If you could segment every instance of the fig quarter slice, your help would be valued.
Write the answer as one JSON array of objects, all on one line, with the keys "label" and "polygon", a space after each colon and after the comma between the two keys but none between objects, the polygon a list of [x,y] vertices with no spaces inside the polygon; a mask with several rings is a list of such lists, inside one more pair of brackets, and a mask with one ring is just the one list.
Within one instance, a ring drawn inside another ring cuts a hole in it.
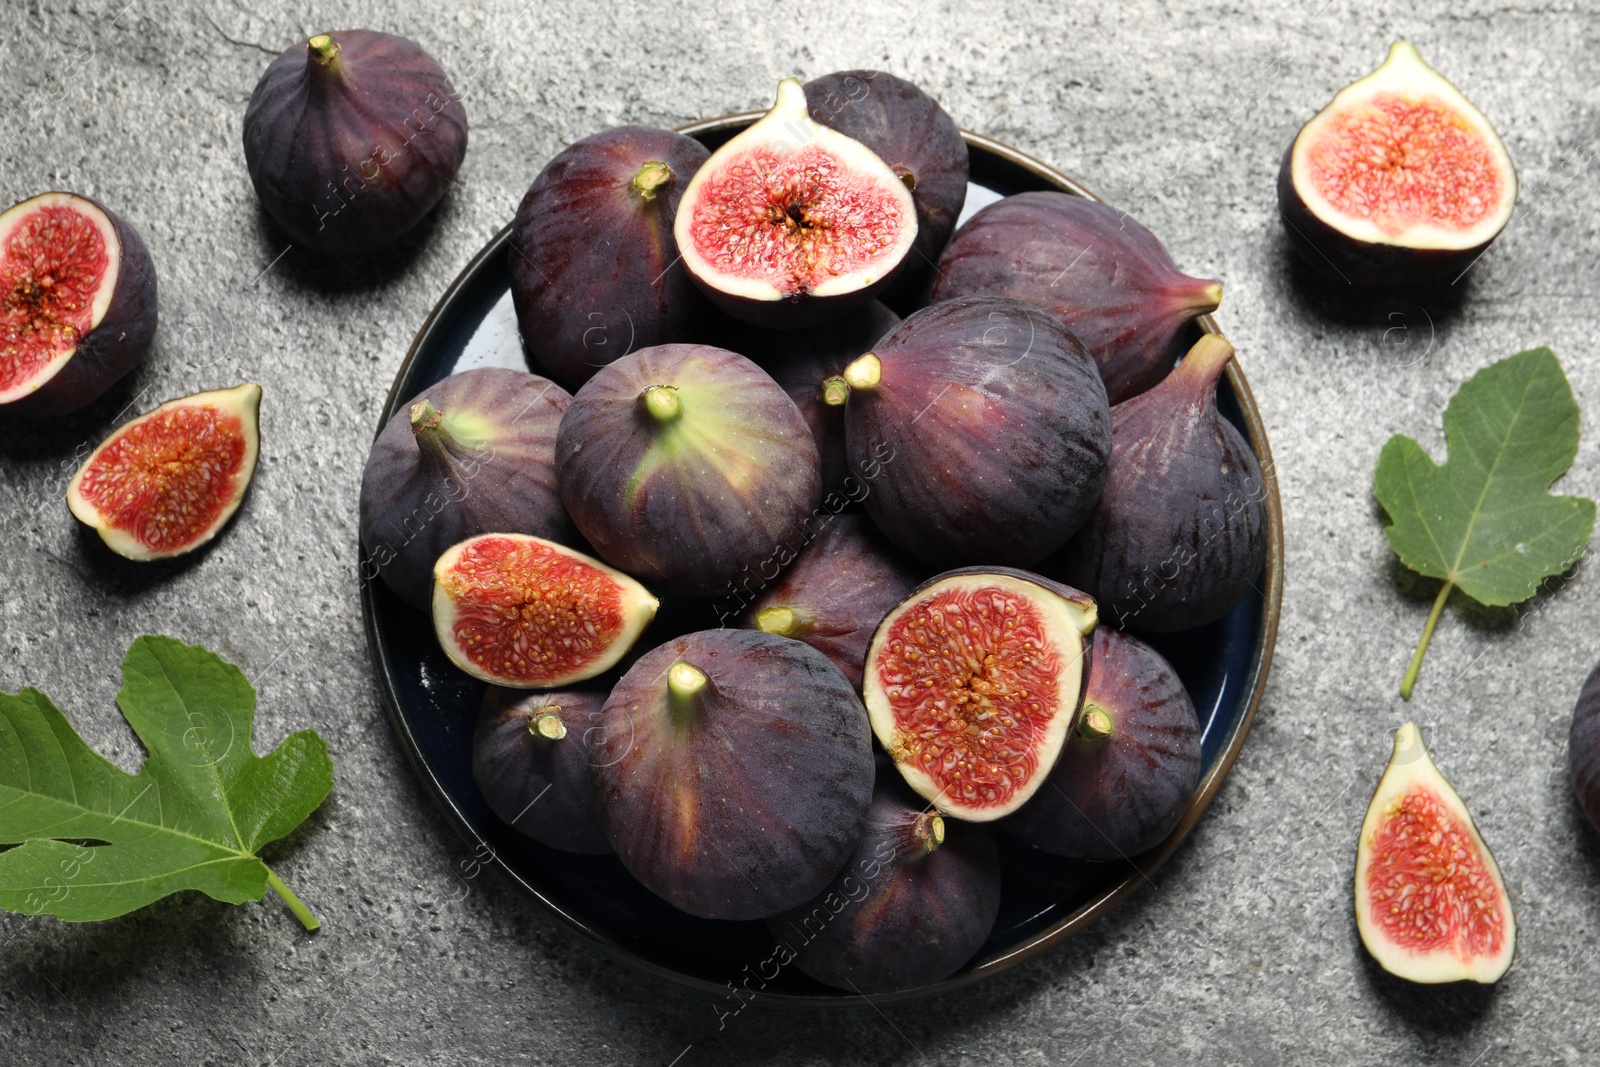
[{"label": "fig quarter slice", "polygon": [[599,675],[619,661],[654,617],[659,602],[637,581],[603,563],[551,541],[529,535],[492,533],[466,539],[445,551],[436,563],[432,607],[436,635],[450,660],[469,675],[507,688],[559,688]]},{"label": "fig quarter slice", "polygon": [[184,554],[211,540],[236,512],[251,481],[259,452],[258,420],[261,386],[247,383],[231,389],[210,391],[172,400],[122,426],[96,448],[70,480],[66,500],[73,515],[95,530],[111,550],[131,560],[146,561]]},{"label": "fig quarter slice", "polygon": [[1018,809],[1037,791],[1053,767],[1082,704],[1097,613],[1094,601],[1085,594],[1028,572],[1003,568],[971,568],[947,572],[930,580],[883,619],[868,649],[862,691],[874,732],[911,788],[947,815],[971,821],[993,821]]},{"label": "fig quarter slice", "polygon": [[1355,907],[1358,930],[1369,953],[1389,973],[1420,984],[1468,980],[1481,983],[1496,982],[1511,966],[1515,942],[1515,923],[1500,871],[1462,800],[1435,765],[1414,723],[1406,723],[1396,732],[1392,757],[1370,804],[1361,831],[1355,874]]}]

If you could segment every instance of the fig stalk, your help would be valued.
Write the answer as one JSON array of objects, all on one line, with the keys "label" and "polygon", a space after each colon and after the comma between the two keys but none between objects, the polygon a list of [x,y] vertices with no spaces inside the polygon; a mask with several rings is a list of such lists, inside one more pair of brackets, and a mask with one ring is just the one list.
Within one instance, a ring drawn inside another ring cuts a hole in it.
[{"label": "fig stalk", "polygon": [[1092,704],[1086,705],[1077,726],[1077,734],[1083,741],[1092,743],[1102,741],[1111,737],[1114,731],[1113,717],[1104,709]]},{"label": "fig stalk", "polygon": [[852,389],[871,390],[880,383],[883,369],[881,359],[874,353],[867,353],[847,366],[842,376],[843,383]]},{"label": "fig stalk", "polygon": [[850,391],[850,385],[843,377],[835,375],[825,380],[822,387],[822,398],[824,403],[831,407],[843,406],[847,401]]},{"label": "fig stalk", "polygon": [[675,176],[670,164],[657,160],[651,160],[644,163],[631,182],[633,189],[646,201],[652,201],[663,188],[671,183]]},{"label": "fig stalk", "polygon": [[309,38],[307,46],[307,53],[310,58],[330,74],[338,75],[343,73],[343,67],[339,60],[341,47],[330,35],[320,34]]},{"label": "fig stalk", "polygon": [[660,386],[652,386],[643,393],[643,400],[646,411],[658,422],[666,423],[676,420],[682,413],[681,403],[675,390],[670,387]]},{"label": "fig stalk", "polygon": [[800,639],[816,631],[817,620],[811,613],[795,606],[775,606],[762,609],[757,613],[756,625],[761,631],[779,636]]},{"label": "fig stalk", "polygon": [[553,741],[565,739],[567,733],[567,729],[558,711],[551,710],[530,719],[529,729],[532,734]]},{"label": "fig stalk", "polygon": [[681,722],[686,721],[698,710],[701,695],[707,684],[707,675],[697,667],[681,660],[674,663],[667,671],[667,687],[672,714]]},{"label": "fig stalk", "polygon": [[937,812],[927,812],[918,818],[914,828],[914,834],[926,853],[933,853],[943,844],[945,837],[945,826],[943,818]]}]

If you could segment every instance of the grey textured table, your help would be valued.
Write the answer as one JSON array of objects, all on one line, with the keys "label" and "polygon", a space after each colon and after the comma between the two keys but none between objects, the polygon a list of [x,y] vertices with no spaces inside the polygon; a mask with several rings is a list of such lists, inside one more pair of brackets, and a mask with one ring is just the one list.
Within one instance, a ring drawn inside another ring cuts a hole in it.
[{"label": "grey textured table", "polygon": [[[1491,360],[1546,342],[1561,356],[1584,409],[1584,448],[1561,490],[1600,496],[1599,192],[1600,16],[1586,1],[1434,4],[1213,0],[1183,14],[1156,0],[1099,5],[832,0],[806,5],[628,3],[600,16],[578,1],[363,3],[7,0],[0,17],[0,193],[7,202],[55,186],[99,196],[141,228],[160,269],[162,326],[153,355],[131,383],[86,416],[0,435],[0,688],[44,687],[102,752],[131,769],[141,753],[113,705],[119,658],[135,634],[159,631],[206,644],[243,666],[259,689],[258,751],[305,725],[321,730],[337,759],[338,788],[323,810],[268,858],[327,924],[309,936],[275,900],[234,908],[189,893],[102,925],[0,916],[0,1061],[17,1064],[634,1063],[975,1063],[1594,1062],[1600,1059],[1600,838],[1583,823],[1566,785],[1566,729],[1577,686],[1596,658],[1600,592],[1587,568],[1520,611],[1447,613],[1411,706],[1394,695],[1431,594],[1396,574],[1369,489],[1379,447],[1396,431],[1443,455],[1438,415],[1457,383]],[[1198,830],[1151,884],[1067,946],[958,996],[824,1017],[751,1008],[719,1029],[717,1005],[610,962],[480,868],[428,802],[391,735],[374,686],[356,598],[354,511],[360,471],[379,406],[410,339],[449,280],[512,212],[535,171],[564,143],[622,121],[664,124],[765,104],[780,76],[879,65],[925,85],[964,126],[996,136],[1059,166],[1150,225],[1185,268],[1224,279],[1223,323],[1259,396],[1278,459],[1289,548],[1285,613],[1268,695],[1234,772]],[[1293,131],[1341,85],[1375,65],[1395,36],[1409,37],[1498,124],[1520,168],[1520,212],[1452,299],[1418,303],[1313,293],[1288,257],[1272,194],[1278,160]],[[239,150],[243,106],[268,57],[309,32],[355,25],[402,32],[423,41],[463,88],[473,131],[465,169],[434,220],[369,269],[333,273],[278,243],[256,205]],[[1497,852],[1520,920],[1516,965],[1496,989],[1421,989],[1389,980],[1370,964],[1353,929],[1349,883],[1358,824],[1398,723],[1414,715]],[[79,535],[59,498],[77,458],[122,415],[175,395],[248,378],[265,386],[263,461],[248,503],[216,549],[192,566],[114,566]]]}]

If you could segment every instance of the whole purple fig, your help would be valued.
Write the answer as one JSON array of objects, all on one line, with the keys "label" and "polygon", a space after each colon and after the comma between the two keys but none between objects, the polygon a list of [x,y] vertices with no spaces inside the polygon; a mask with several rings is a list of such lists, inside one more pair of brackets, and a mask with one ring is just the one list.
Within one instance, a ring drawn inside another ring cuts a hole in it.
[{"label": "whole purple fig", "polygon": [[500,819],[518,831],[550,847],[579,854],[606,854],[612,850],[596,813],[590,781],[591,743],[600,736],[600,715],[606,694],[576,690],[529,692],[490,686],[486,691],[473,736],[471,765],[473,778],[488,805]]},{"label": "whole purple fig", "polygon": [[1130,216],[1109,205],[1059,192],[1038,191],[1011,195],[979,211],[955,234],[940,260],[932,297],[936,301],[976,295],[1002,296],[1024,301],[1051,312],[1085,344],[1096,361],[1112,405],[1150,388],[1165,376],[1182,350],[1184,331],[1196,317],[1216,309],[1222,297],[1221,284],[1182,275],[1158,240]]},{"label": "whole purple fig", "polygon": [[342,255],[368,252],[400,237],[420,222],[442,197],[462,164],[468,143],[465,109],[442,67],[413,40],[371,30],[350,30],[312,36],[306,44],[293,46],[270,63],[253,92],[244,118],[243,137],[247,168],[263,206],[294,241],[319,252]]}]

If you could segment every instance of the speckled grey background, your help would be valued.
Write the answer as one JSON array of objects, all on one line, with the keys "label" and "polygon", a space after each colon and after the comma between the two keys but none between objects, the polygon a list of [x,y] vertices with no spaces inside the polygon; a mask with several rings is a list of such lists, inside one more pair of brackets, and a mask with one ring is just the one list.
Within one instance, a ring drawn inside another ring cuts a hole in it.
[{"label": "speckled grey background", "polygon": [[[189,894],[100,925],[0,916],[0,1062],[20,1064],[639,1063],[689,1067],[757,1063],[1592,1063],[1600,1059],[1600,843],[1571,803],[1565,772],[1567,719],[1580,681],[1599,654],[1600,591],[1587,568],[1519,611],[1447,613],[1412,705],[1394,696],[1431,593],[1395,573],[1369,490],[1378,448],[1401,431],[1442,455],[1438,416],[1457,383],[1491,360],[1543,342],[1556,349],[1584,406],[1582,453],[1560,489],[1600,496],[1600,246],[1600,14],[1582,0],[1507,3],[1227,0],[1202,4],[820,0],[805,5],[626,3],[601,14],[581,2],[304,3],[5,0],[0,28],[0,199],[62,186],[102,198],[142,230],[160,270],[161,328],[153,356],[133,380],[87,414],[44,426],[0,425],[0,688],[41,685],[98,748],[129,769],[141,755],[113,705],[119,657],[135,634],[160,631],[207,644],[242,665],[259,689],[258,750],[307,725],[322,731],[337,758],[338,786],[327,806],[268,858],[327,923],[309,937],[275,901],[232,908]],[[749,1009],[719,1030],[716,1006],[603,958],[474,864],[409,772],[378,704],[356,599],[354,514],[359,473],[378,409],[410,339],[449,280],[507,219],[541,163],[568,141],[622,121],[667,124],[764,104],[779,76],[879,65],[928,87],[959,121],[1055,163],[1148,224],[1186,268],[1225,280],[1224,324],[1258,395],[1277,455],[1289,549],[1284,618],[1268,694],[1239,762],[1205,820],[1152,884],[1067,946],[959,996],[825,1016]],[[1341,85],[1375,65],[1395,36],[1409,37],[1498,124],[1522,173],[1521,208],[1498,244],[1447,297],[1320,295],[1291,263],[1274,206],[1273,179],[1287,139]],[[268,56],[309,32],[353,25],[401,32],[421,40],[463,87],[472,130],[468,162],[435,219],[371,269],[329,271],[265,226],[242,165],[239,120]],[[1494,990],[1411,989],[1376,972],[1355,937],[1348,889],[1356,832],[1396,724],[1415,715],[1497,852],[1517,908],[1521,936],[1516,966]],[[169,397],[249,377],[265,386],[263,463],[247,505],[216,548],[192,563],[138,568],[111,561],[76,531],[59,498],[77,458],[119,419]]]}]

